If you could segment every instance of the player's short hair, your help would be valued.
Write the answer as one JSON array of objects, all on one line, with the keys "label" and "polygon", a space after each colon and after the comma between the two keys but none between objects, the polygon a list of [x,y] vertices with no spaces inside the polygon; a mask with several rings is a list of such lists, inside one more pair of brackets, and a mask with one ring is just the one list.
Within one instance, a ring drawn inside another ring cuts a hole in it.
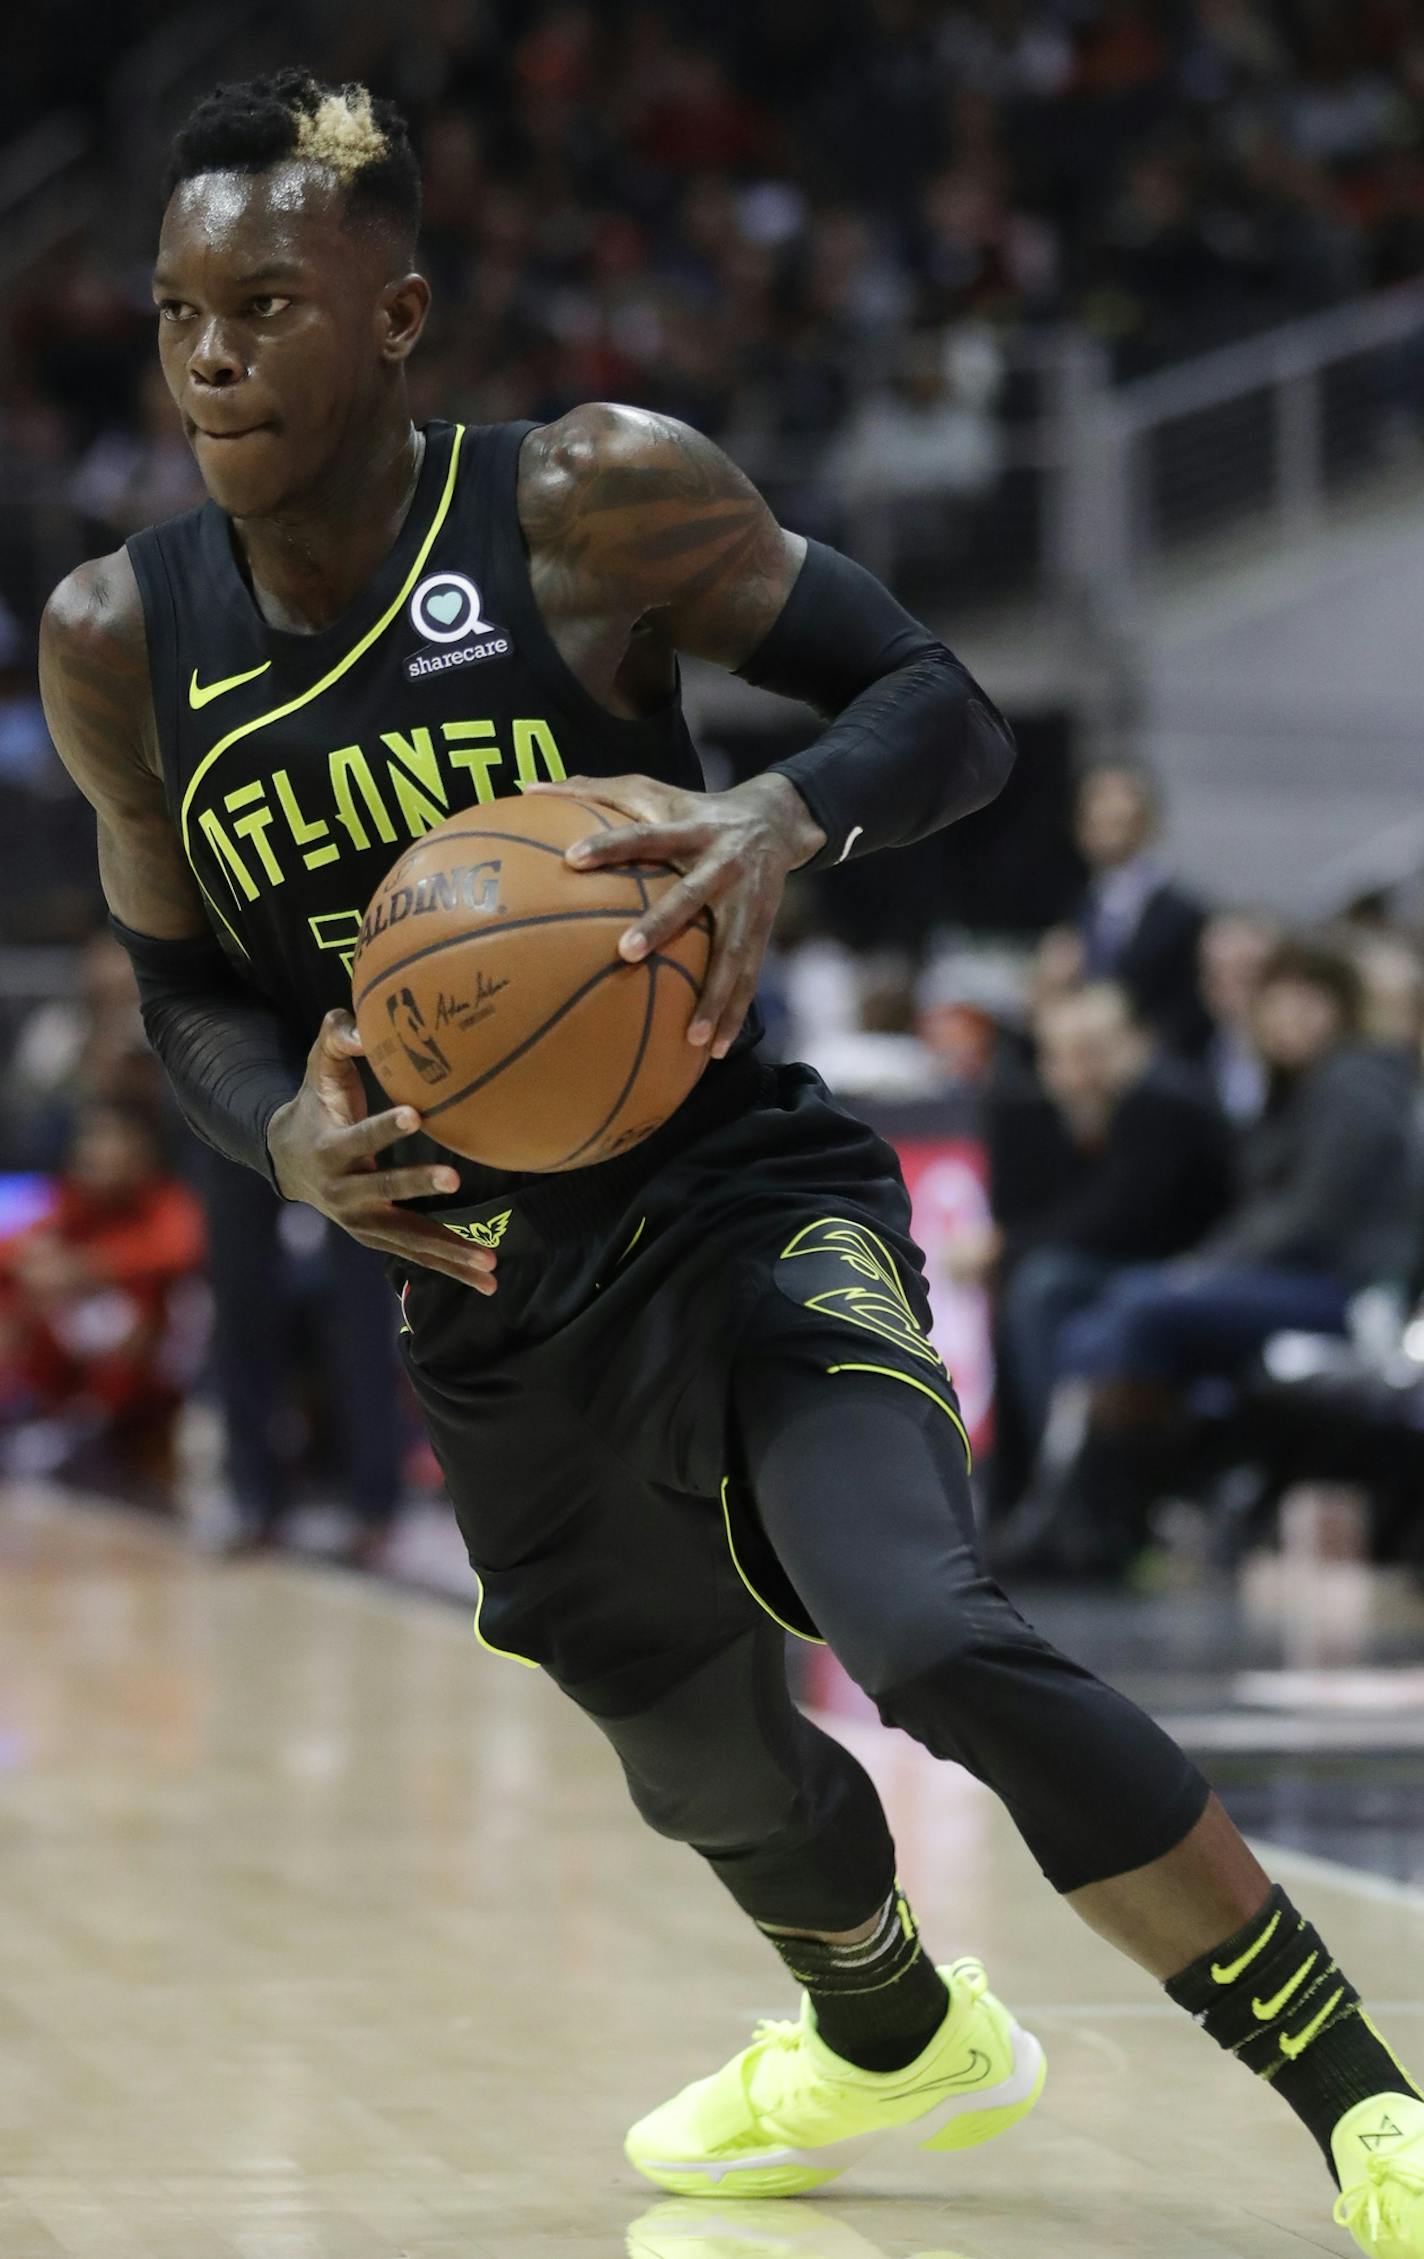
[{"label": "player's short hair", "polygon": [[404,115],[392,101],[375,98],[361,83],[330,84],[305,69],[293,67],[262,77],[220,85],[198,103],[174,139],[164,187],[165,199],[183,181],[207,172],[236,171],[257,175],[287,161],[304,159],[329,169],[345,187],[349,215],[383,223],[413,247],[419,229],[421,209],[420,170]]}]

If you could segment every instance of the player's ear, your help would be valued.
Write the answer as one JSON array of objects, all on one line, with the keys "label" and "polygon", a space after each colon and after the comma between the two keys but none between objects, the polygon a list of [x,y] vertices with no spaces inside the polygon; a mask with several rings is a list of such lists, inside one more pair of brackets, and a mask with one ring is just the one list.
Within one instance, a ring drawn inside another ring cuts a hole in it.
[{"label": "player's ear", "polygon": [[419,273],[411,272],[390,283],[382,295],[378,317],[382,358],[390,362],[403,361],[414,348],[422,332],[429,312],[431,293],[427,280]]}]

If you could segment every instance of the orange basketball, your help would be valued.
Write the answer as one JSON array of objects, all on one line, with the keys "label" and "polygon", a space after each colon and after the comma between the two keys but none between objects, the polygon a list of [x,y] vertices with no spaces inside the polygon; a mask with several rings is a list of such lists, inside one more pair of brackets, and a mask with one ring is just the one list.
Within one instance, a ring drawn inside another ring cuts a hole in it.
[{"label": "orange basketball", "polygon": [[415,1106],[432,1137],[470,1160],[508,1171],[558,1171],[588,1166],[634,1146],[662,1124],[694,1087],[708,1056],[685,1039],[710,954],[710,915],[640,964],[625,963],[617,954],[619,936],[678,876],[667,866],[640,865],[580,873],[562,859],[576,840],[627,820],[589,800],[535,795],[457,813],[421,837],[394,865],[367,910],[353,962],[353,1006],[368,1061],[392,1102]]}]

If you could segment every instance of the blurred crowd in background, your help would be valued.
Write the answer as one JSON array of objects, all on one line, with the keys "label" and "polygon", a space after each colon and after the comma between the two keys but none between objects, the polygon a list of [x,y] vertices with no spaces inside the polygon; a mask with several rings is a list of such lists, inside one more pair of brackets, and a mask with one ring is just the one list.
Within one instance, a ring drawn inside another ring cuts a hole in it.
[{"label": "blurred crowd in background", "polygon": [[[1073,313],[1145,366],[1424,266],[1424,187],[1418,103],[1424,90],[1424,29],[1408,0],[950,0],[765,0],[759,5],[424,0],[400,12],[358,3],[332,23],[322,63],[334,74],[371,79],[406,103],[419,127],[427,178],[427,253],[447,310],[424,366],[433,395],[475,417],[552,413],[586,396],[628,392],[720,431],[771,416],[799,443],[842,427],[849,404],[904,337],[942,338],[971,316],[995,326]],[[136,381],[122,277],[62,276],[29,338],[46,398],[93,430],[113,414],[112,377]],[[55,52],[47,73],[37,57],[30,101],[67,100],[66,7],[44,12]]]},{"label": "blurred crowd in background", "polygon": [[[626,397],[691,419],[745,460],[790,524],[837,539],[828,496],[868,474],[908,492],[922,473],[979,492],[1021,404],[1013,341],[1071,320],[1132,375],[1424,269],[1424,19],[1408,0],[680,0],[674,5],[482,0],[293,4],[289,53],[397,96],[414,116],[424,160],[436,320],[414,372],[418,414],[551,417],[586,397]],[[1053,898],[1027,881],[1023,829],[977,867],[975,908],[955,888],[953,854],[896,865],[913,931],[853,874],[790,893],[764,990],[771,1042],[876,1112],[954,1105],[985,1157],[983,1201],[932,1254],[937,1293],[981,1310],[998,1369],[980,1487],[996,1555],[1039,1574],[1131,1575],[1159,1533],[1162,1500],[1190,1496],[1227,1552],[1250,1542],[1290,1484],[1317,1475],[1364,1487],[1377,1552],[1424,1551],[1424,1519],[1409,1509],[1424,1447],[1424,1130],[1419,1095],[1424,933],[1406,907],[1362,901],[1332,931],[1302,935],[1255,905],[1200,902],[1172,876],[1154,780],[1119,762],[1081,778]],[[209,1406],[204,1484],[221,1495],[224,1543],[272,1542],[307,1498],[340,1498],[351,1558],[378,1559],[400,1501],[438,1488],[398,1379],[391,1303],[376,1259],[192,1146],[171,1120],[121,949],[103,931],[89,820],[50,748],[34,680],[34,560],[0,536],[0,990],[11,1066],[0,1095],[0,1432],[12,1472],[76,1472],[164,1506],[192,1497],[194,1403]],[[72,81],[76,9],[62,3],[36,17],[11,92],[16,126],[89,99],[133,241],[99,245],[90,232],[20,280],[7,309],[0,363],[0,453],[64,497],[63,567],[197,498],[195,472],[154,366],[146,258],[157,198],[135,198],[104,76],[164,5],[83,12],[86,82]],[[22,964],[53,947],[78,950],[79,977],[28,979]]]},{"label": "blurred crowd in background", "polygon": [[[1003,349],[1016,334],[1068,320],[1108,343],[1120,374],[1138,372],[1424,270],[1424,24],[1402,0],[761,0],[757,6],[697,0],[420,0],[396,13],[376,0],[331,10],[293,0],[288,47],[332,74],[370,79],[410,109],[427,173],[425,258],[437,286],[436,318],[415,372],[419,409],[481,420],[554,415],[586,397],[628,398],[684,416],[751,458],[788,514],[819,512],[872,464],[910,488],[925,465],[973,490],[992,469],[999,429],[1024,409]],[[192,475],[150,371],[147,244],[157,200],[134,197],[123,119],[104,111],[117,212],[132,213],[131,244],[80,245],[33,277],[14,302],[0,400],[4,444],[71,465],[71,497],[95,539],[112,538],[187,501]],[[19,111],[74,104],[72,0],[35,18]],[[132,44],[156,6],[83,12],[89,83],[102,86],[103,39]]]}]

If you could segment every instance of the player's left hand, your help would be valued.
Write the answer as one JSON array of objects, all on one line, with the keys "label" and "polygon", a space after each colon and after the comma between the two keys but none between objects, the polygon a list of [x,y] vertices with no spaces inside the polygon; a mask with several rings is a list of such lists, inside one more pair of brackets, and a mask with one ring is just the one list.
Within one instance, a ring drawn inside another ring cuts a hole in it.
[{"label": "player's left hand", "polygon": [[756,776],[724,793],[697,793],[640,776],[573,778],[529,789],[594,799],[632,819],[626,826],[596,833],[570,847],[565,860],[584,870],[636,862],[671,864],[684,875],[620,937],[620,954],[636,963],[688,927],[705,906],[714,915],[711,958],[688,1040],[723,1058],[735,1039],[753,1002],[767,944],[788,874],[815,855],[825,837],[789,778],[775,772]]}]

